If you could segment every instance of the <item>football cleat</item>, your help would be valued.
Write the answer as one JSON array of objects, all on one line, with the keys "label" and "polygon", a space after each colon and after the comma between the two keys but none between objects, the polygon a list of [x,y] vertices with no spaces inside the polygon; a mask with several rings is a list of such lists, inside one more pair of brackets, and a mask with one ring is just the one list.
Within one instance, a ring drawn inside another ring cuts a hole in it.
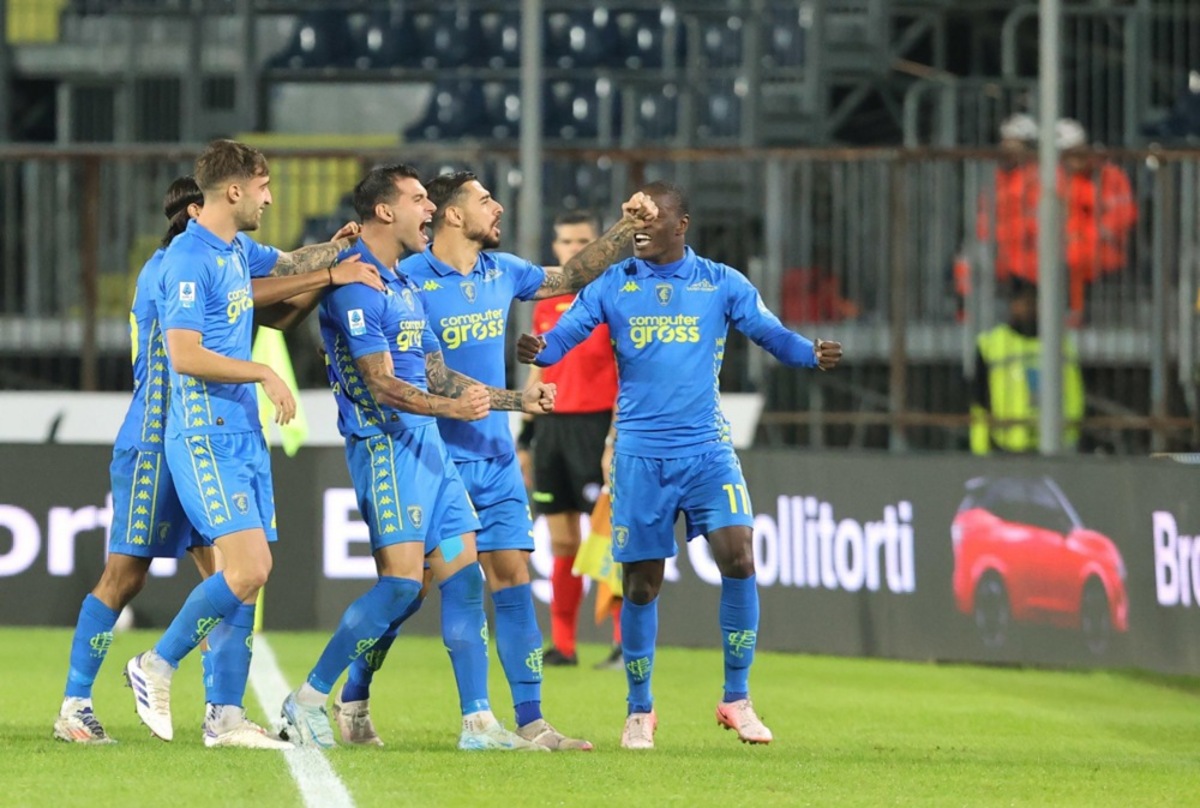
[{"label": "football cleat", "polygon": [[506,751],[550,751],[546,746],[530,741],[505,729],[490,712],[483,712],[464,717],[462,730],[458,744],[458,749],[473,751],[493,750]]},{"label": "football cleat", "polygon": [[217,747],[228,747],[284,751],[296,748],[292,743],[272,736],[263,728],[247,719],[243,709],[225,705],[224,710],[237,710],[238,714],[231,719],[220,720],[211,715],[205,719],[203,738],[205,746],[210,748]]},{"label": "football cleat", "polygon": [[578,660],[576,654],[567,654],[554,647],[550,648],[543,653],[543,665],[554,667],[562,666],[567,667],[578,665]]},{"label": "football cleat", "polygon": [[296,691],[292,691],[284,701],[281,710],[281,716],[283,720],[283,728],[280,735],[298,746],[316,746],[323,749],[333,748],[336,744],[325,706],[306,706],[299,702]]},{"label": "football cleat", "polygon": [[171,741],[173,737],[173,728],[170,707],[170,697],[171,675],[155,671],[153,663],[146,658],[153,652],[145,652],[130,660],[125,667],[126,684],[134,691],[136,712],[141,720],[150,730],[152,734],[164,741]]},{"label": "football cleat", "polygon": [[648,713],[631,713],[627,717],[621,739],[621,748],[632,749],[654,749],[654,735],[657,724],[657,716],[653,710]]},{"label": "football cleat", "polygon": [[115,739],[110,737],[94,714],[90,699],[70,698],[64,700],[53,729],[53,738],[66,742],[99,745],[116,743]]},{"label": "football cleat", "polygon": [[607,657],[593,666],[595,670],[624,670],[623,652],[620,645],[614,645],[610,651]]},{"label": "football cleat", "polygon": [[773,735],[757,715],[749,698],[727,703],[719,703],[716,709],[716,716],[718,725],[736,731],[739,739],[744,743],[759,744],[767,744],[773,740]]},{"label": "football cleat", "polygon": [[593,745],[586,740],[570,738],[559,732],[543,718],[531,722],[518,728],[515,733],[522,738],[533,743],[538,744],[552,751],[592,751]]},{"label": "football cleat", "polygon": [[384,743],[375,730],[370,716],[368,699],[356,701],[343,701],[340,691],[333,704],[333,715],[343,742],[350,744],[384,746]]}]

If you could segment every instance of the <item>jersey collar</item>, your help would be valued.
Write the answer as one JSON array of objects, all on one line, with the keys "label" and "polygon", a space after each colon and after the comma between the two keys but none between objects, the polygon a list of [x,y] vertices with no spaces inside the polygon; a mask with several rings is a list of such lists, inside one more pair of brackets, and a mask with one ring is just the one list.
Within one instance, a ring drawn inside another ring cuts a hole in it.
[{"label": "jersey collar", "polygon": [[652,277],[664,278],[668,277],[685,278],[689,276],[695,254],[690,246],[685,246],[684,256],[678,261],[663,265],[654,264],[639,259],[635,259],[637,270],[637,277],[643,278]]},{"label": "jersey collar", "polygon": [[344,252],[341,257],[345,258],[357,254],[363,260],[376,268],[387,285],[398,282],[402,284],[407,280],[406,276],[398,270],[398,262],[396,267],[387,267],[373,254],[360,238],[355,244]]},{"label": "jersey collar", "polygon": [[195,219],[191,219],[188,223],[187,228],[187,232],[213,248],[228,251],[234,250],[233,243],[224,241],[209,229],[202,225]]},{"label": "jersey collar", "polygon": [[430,242],[422,253],[419,254],[428,264],[434,273],[443,277],[451,276],[466,277],[481,273],[484,253],[480,252],[476,262],[469,274],[465,276],[455,268],[443,262],[434,255],[433,250],[433,242]]}]

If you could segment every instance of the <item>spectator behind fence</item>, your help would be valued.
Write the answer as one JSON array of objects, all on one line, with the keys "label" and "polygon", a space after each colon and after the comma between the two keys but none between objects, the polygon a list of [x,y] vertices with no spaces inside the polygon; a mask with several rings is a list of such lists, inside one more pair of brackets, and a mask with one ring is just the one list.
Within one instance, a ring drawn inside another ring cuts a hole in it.
[{"label": "spectator behind fence", "polygon": [[[978,335],[972,394],[970,444],[973,454],[984,455],[994,451],[1014,453],[1035,452],[1039,445],[1038,423],[1040,408],[1041,343],[1038,336],[1037,286],[1016,278],[1010,286],[1008,321]],[[1063,371],[1062,402],[1064,423],[1063,448],[1072,450],[1077,446],[1084,409],[1084,393],[1082,377],[1074,335],[1066,333],[1063,342]]]},{"label": "spectator behind fence", "polygon": [[[1086,132],[1076,120],[1062,119],[1055,124],[1055,137],[1062,156],[1057,188],[1064,207],[1064,256],[1069,278],[1069,306],[1073,323],[1082,321],[1087,286],[1101,277],[1121,271],[1128,264],[1129,238],[1138,216],[1129,179],[1121,167],[1087,150]],[[977,236],[983,243],[994,239],[996,280],[1002,283],[1017,279],[1033,284],[1038,283],[1037,223],[1040,183],[1033,144],[1037,136],[1037,125],[1027,115],[1015,115],[1001,124],[1001,147],[1005,153],[996,172],[995,198],[981,197],[977,219]],[[970,293],[969,267],[963,258],[955,265],[956,289],[963,297]]]}]

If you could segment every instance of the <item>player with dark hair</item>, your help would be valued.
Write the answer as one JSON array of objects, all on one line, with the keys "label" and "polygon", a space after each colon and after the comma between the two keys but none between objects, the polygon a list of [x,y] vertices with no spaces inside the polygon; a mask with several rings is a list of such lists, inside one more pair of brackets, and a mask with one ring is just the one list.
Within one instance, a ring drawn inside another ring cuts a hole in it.
[{"label": "player with dark hair", "polygon": [[[362,221],[362,236],[351,252],[376,268],[387,285],[383,293],[361,285],[347,286],[325,296],[320,305],[320,321],[329,377],[339,409],[339,431],[345,436],[347,462],[370,538],[379,578],[375,585],[349,606],[306,681],[285,700],[281,710],[289,738],[326,748],[335,744],[325,704],[335,682],[351,663],[367,655],[388,628],[418,610],[426,563],[442,589],[442,636],[458,682],[462,716],[461,749],[544,749],[503,729],[490,710],[487,689],[487,656],[482,573],[476,558],[475,533],[480,525],[465,489],[437,429],[435,417],[471,422],[485,417],[491,407],[507,404],[541,413],[553,407],[553,386],[543,385],[521,394],[485,386],[446,369],[437,339],[429,328],[420,290],[398,267],[404,251],[423,252],[429,239],[424,231],[434,209],[414,169],[402,163],[372,169],[354,190],[354,205]],[[351,743],[383,745],[373,727],[365,700],[345,702],[340,694],[334,705],[344,739]]]},{"label": "player with dark hair", "polygon": [[[295,252],[283,270],[291,272],[311,260],[318,272],[268,280],[257,302],[252,279],[265,278],[280,264],[280,252],[247,239],[241,232],[257,229],[264,208],[271,203],[266,160],[259,151],[243,144],[225,140],[212,142],[196,161],[195,177],[204,199],[199,211],[166,250],[151,287],[164,354],[155,363],[169,370],[169,382],[159,375],[156,385],[169,401],[159,466],[138,474],[134,484],[153,486],[168,469],[185,516],[204,541],[220,549],[225,569],[206,578],[191,594],[155,648],[131,659],[124,670],[134,693],[137,713],[156,736],[169,742],[173,737],[169,695],[171,678],[182,657],[199,645],[218,624],[224,624],[218,645],[231,656],[225,677],[216,677],[205,721],[205,745],[249,745],[277,749],[279,744],[246,721],[242,704],[248,671],[255,598],[272,565],[268,542],[275,539],[275,519],[269,457],[258,416],[254,383],[261,383],[276,408],[278,422],[285,423],[294,416],[295,402],[286,385],[270,367],[250,360],[253,317],[246,315],[257,303],[273,303],[333,283],[337,244]],[[348,262],[337,268],[341,277],[380,284],[377,274]],[[229,743],[230,732],[237,732],[246,743]],[[151,493],[133,491],[134,502]]]},{"label": "player with dark hair", "polygon": [[634,235],[634,257],[613,266],[579,294],[574,305],[545,336],[522,335],[517,343],[520,362],[553,365],[603,322],[609,326],[617,359],[619,386],[616,443],[611,473],[614,559],[623,564],[625,601],[621,616],[623,653],[628,685],[628,713],[621,741],[623,748],[651,749],[657,721],[650,687],[657,631],[657,597],[663,581],[666,559],[677,553],[673,524],[681,511],[687,519],[687,538],[705,534],[722,577],[719,617],[725,664],[725,692],[716,709],[717,721],[748,743],[769,743],[773,736],[758,717],[749,698],[748,678],[757,638],[759,608],[752,543],[753,510],[738,459],[730,441],[729,426],[720,409],[718,379],[730,324],[789,366],[832,369],[842,356],[840,343],[811,341],[788,330],[764,305],[758,292],[739,271],[696,255],[685,243],[690,218],[686,198],[678,186],[658,181],[641,189],[656,203],[659,217],[639,227]]},{"label": "player with dark hair", "polygon": [[[507,253],[485,252],[499,246],[502,207],[470,171],[439,176],[427,185],[431,199],[438,207],[433,219],[433,241],[429,249],[406,258],[399,269],[423,289],[427,315],[444,351],[448,368],[497,388],[505,384],[505,334],[507,315],[513,300],[539,299],[579,290],[598,275],[628,242],[636,226],[654,215],[653,205],[638,194],[625,204],[622,220],[561,268],[544,268]],[[530,589],[528,558],[533,547],[531,514],[506,416],[496,413],[470,423],[439,418],[438,425],[483,525],[475,540],[495,609],[495,637],[500,659],[512,692],[519,735],[553,750],[591,750],[591,743],[562,735],[544,719],[541,709],[542,641]],[[377,669],[396,635],[397,623],[379,640],[373,666],[361,658],[352,665],[343,699],[366,699],[372,671]],[[492,399],[492,410],[519,409],[519,392],[511,391]]]},{"label": "player with dark hair", "polygon": [[[160,246],[138,275],[130,316],[134,385],[134,395],[114,445],[112,468],[113,522],[109,531],[109,553],[99,582],[83,602],[76,627],[65,694],[54,729],[54,738],[75,743],[113,743],[94,713],[91,700],[93,684],[112,641],[112,630],[120,613],[144,587],[151,562],[156,557],[178,557],[186,547],[204,579],[215,571],[214,549],[192,527],[183,512],[163,456],[168,395],[166,356],[154,297],[164,251],[200,212],[204,198],[193,177],[175,179],[164,196],[164,214],[170,223]],[[341,244],[348,244],[357,227],[346,226],[331,242],[279,255],[274,271],[320,272],[306,277],[255,280],[269,296],[302,291],[329,278],[344,282],[371,279],[366,267],[339,266],[326,274],[329,259]],[[201,650],[207,702],[221,698],[223,685],[240,663],[235,647],[219,641],[230,625],[222,625],[207,639],[212,651]],[[233,722],[218,732],[205,723],[209,745],[262,747],[262,730],[248,721]]]},{"label": "player with dark hair", "polygon": [[[551,578],[551,645],[543,656],[545,666],[577,666],[576,651],[577,621],[583,594],[583,580],[571,571],[582,541],[580,515],[592,512],[605,480],[602,467],[606,436],[610,429],[617,386],[615,363],[607,327],[600,326],[559,364],[545,370],[534,366],[527,381],[532,384],[545,380],[556,384],[559,390],[554,413],[525,420],[518,441],[518,458],[528,454],[530,440],[536,436],[532,451],[534,511],[545,516],[550,536],[553,567]],[[563,265],[599,236],[599,222],[590,211],[573,210],[558,214],[554,223],[554,239],[551,246],[556,259]],[[535,335],[549,331],[573,302],[573,294],[539,300],[534,307],[532,322]],[[611,610],[614,628],[613,651],[596,667],[620,667],[619,599],[615,599]]]}]

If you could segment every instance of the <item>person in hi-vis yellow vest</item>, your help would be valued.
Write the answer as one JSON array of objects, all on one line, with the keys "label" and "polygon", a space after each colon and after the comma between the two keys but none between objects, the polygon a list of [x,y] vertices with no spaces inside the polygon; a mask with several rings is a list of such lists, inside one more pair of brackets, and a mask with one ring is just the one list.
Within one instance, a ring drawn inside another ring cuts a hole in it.
[{"label": "person in hi-vis yellow vest", "polygon": [[[970,445],[972,453],[982,455],[994,451],[1017,453],[1037,451],[1039,446],[1038,432],[1041,346],[1037,331],[1037,286],[1016,280],[1011,290],[1009,321],[979,335],[977,339],[976,366],[971,409]],[[1062,400],[1064,424],[1063,447],[1072,450],[1078,443],[1080,431],[1079,426],[1084,414],[1084,390],[1076,343],[1072,334],[1065,334],[1063,349],[1063,387]]]}]

